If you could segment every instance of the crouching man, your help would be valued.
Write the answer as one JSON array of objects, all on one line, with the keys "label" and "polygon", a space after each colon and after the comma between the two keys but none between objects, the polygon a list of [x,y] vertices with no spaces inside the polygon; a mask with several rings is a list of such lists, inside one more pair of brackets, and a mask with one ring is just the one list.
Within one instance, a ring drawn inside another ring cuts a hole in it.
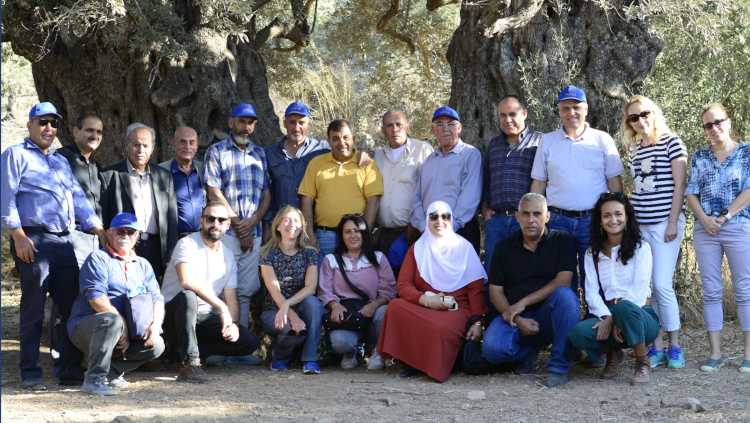
[{"label": "crouching man", "polygon": [[152,268],[147,260],[136,255],[133,248],[139,238],[141,227],[134,214],[123,212],[114,217],[106,234],[106,245],[89,256],[81,269],[79,294],[74,303],[68,325],[71,341],[87,356],[87,368],[81,391],[97,395],[113,395],[117,392],[112,388],[125,389],[128,384],[123,377],[124,373],[135,369],[147,362],[158,358],[164,351],[164,342],[160,335],[164,314],[164,302]]},{"label": "crouching man", "polygon": [[161,291],[166,299],[166,314],[165,331],[172,354],[179,364],[178,381],[202,383],[206,380],[199,359],[211,356],[248,356],[259,346],[259,339],[246,328],[239,325],[239,305],[237,297],[237,271],[234,253],[221,239],[230,227],[229,209],[221,202],[212,201],[203,210],[200,221],[200,231],[179,239],[167,268]]}]

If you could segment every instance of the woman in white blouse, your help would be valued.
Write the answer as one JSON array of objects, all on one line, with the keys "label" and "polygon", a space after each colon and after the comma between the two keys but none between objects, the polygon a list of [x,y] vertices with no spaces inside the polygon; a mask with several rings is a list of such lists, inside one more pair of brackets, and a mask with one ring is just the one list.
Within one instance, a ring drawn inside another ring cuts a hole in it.
[{"label": "woman in white blouse", "polygon": [[603,193],[594,207],[591,223],[591,243],[584,260],[586,274],[585,295],[590,314],[596,316],[578,323],[569,336],[571,343],[595,360],[606,352],[606,364],[601,376],[605,378],[617,377],[619,364],[623,357],[622,348],[633,348],[635,359],[635,369],[631,384],[650,382],[650,366],[646,348],[656,337],[659,331],[658,318],[648,302],[651,293],[652,255],[649,245],[643,242],[633,207],[622,193]]}]

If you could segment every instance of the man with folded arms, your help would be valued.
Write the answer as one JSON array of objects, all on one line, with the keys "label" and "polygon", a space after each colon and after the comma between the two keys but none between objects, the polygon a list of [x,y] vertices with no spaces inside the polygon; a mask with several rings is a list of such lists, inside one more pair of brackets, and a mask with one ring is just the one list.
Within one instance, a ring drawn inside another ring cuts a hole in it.
[{"label": "man with folded arms", "polygon": [[229,212],[223,203],[212,201],[204,208],[200,220],[200,231],[183,238],[177,243],[163,281],[162,292],[166,301],[166,313],[165,332],[173,354],[180,366],[177,381],[204,382],[205,378],[200,360],[213,355],[228,356],[245,356],[250,354],[259,346],[259,339],[246,328],[238,325],[239,309],[236,293],[237,280],[236,263],[232,250],[221,241],[230,225]]},{"label": "man with folded arms", "polygon": [[[623,188],[621,177],[624,169],[614,141],[607,133],[590,127],[586,120],[588,105],[584,91],[570,84],[560,91],[558,99],[558,109],[561,120],[561,127],[555,131],[544,134],[537,150],[531,173],[532,180],[531,191],[546,195],[551,215],[549,228],[567,231],[575,237],[578,254],[578,280],[584,281],[583,259],[590,243],[590,226],[592,209],[600,194],[604,192],[622,192]],[[571,287],[577,289],[576,278]]]},{"label": "man with folded arms", "polygon": [[160,356],[166,347],[160,335],[164,316],[164,302],[152,267],[146,259],[135,254],[134,247],[139,238],[141,227],[134,214],[123,212],[113,218],[106,233],[106,245],[90,255],[81,270],[79,294],[74,303],[68,323],[68,328],[72,341],[87,355],[87,369],[81,391],[94,395],[110,396],[116,394],[115,389],[126,389],[129,384],[122,375]]},{"label": "man with folded arms", "polygon": [[200,227],[200,214],[206,202],[206,194],[203,185],[203,163],[199,160],[194,159],[199,147],[197,132],[192,127],[182,126],[177,128],[169,141],[175,153],[175,158],[161,163],[160,166],[171,173],[174,186],[177,208],[177,239],[199,231]]},{"label": "man with folded arms", "polygon": [[549,374],[545,384],[548,388],[567,384],[570,365],[567,348],[567,336],[579,321],[579,310],[578,301],[570,286],[576,266],[574,239],[566,232],[547,229],[546,225],[550,217],[544,196],[534,193],[527,193],[520,199],[516,216],[521,229],[497,245],[488,277],[490,285],[490,298],[499,315],[494,318],[485,332],[481,355],[492,364],[513,363],[519,364],[518,373],[530,373],[534,371],[538,350],[547,345],[552,345],[548,367]]},{"label": "man with folded arms", "polygon": [[46,295],[50,294],[61,316],[61,323],[55,325],[54,336],[59,342],[60,359],[55,361],[55,373],[62,385],[77,384],[81,381],[80,352],[71,344],[65,325],[78,289],[78,267],[70,233],[77,221],[82,229],[103,236],[102,223],[92,208],[65,158],[50,148],[55,139],[62,118],[53,104],[45,101],[32,107],[27,125],[29,136],[21,143],[7,147],[0,160],[0,220],[10,236],[11,253],[20,276],[21,288],[20,321],[20,368],[23,389],[47,390],[42,380],[42,370],[38,363],[40,342]]}]

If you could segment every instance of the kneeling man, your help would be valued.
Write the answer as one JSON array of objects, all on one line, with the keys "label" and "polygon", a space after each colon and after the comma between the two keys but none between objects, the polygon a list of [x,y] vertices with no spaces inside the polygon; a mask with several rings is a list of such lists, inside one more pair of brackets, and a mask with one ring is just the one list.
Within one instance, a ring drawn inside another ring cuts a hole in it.
[{"label": "kneeling man", "polygon": [[124,389],[128,384],[123,377],[124,373],[135,369],[148,361],[158,358],[164,351],[164,342],[160,335],[164,314],[164,304],[154,272],[148,260],[135,254],[134,248],[142,229],[134,214],[121,212],[114,217],[106,234],[107,244],[101,249],[90,254],[80,270],[80,287],[79,294],[74,303],[68,323],[68,331],[75,346],[86,354],[88,364],[81,391],[97,395],[115,395],[113,388]]},{"label": "kneeling man", "polygon": [[243,326],[238,325],[239,307],[237,296],[237,271],[233,251],[221,240],[230,225],[229,211],[222,202],[212,201],[203,209],[200,221],[200,231],[180,239],[176,245],[163,281],[162,292],[167,302],[165,330],[173,355],[180,365],[178,381],[201,382],[205,380],[200,360],[212,355],[231,356],[245,356],[251,354],[259,345],[259,339]]},{"label": "kneeling man", "polygon": [[565,232],[547,229],[546,225],[550,218],[545,197],[539,194],[528,193],[521,198],[516,215],[521,230],[503,241],[495,248],[488,277],[490,284],[490,299],[500,315],[494,318],[485,333],[482,351],[483,357],[491,363],[520,363],[518,373],[532,373],[538,351],[543,346],[552,344],[546,386],[553,387],[567,383],[570,363],[566,353],[566,341],[569,333],[579,320],[579,303],[570,286],[577,264],[575,240]]}]

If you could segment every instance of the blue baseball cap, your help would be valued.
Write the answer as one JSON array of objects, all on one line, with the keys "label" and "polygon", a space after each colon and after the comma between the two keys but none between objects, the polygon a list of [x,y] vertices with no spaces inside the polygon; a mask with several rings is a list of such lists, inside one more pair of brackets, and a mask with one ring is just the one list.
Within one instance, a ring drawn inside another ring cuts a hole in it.
[{"label": "blue baseball cap", "polygon": [[289,104],[285,111],[285,117],[292,115],[299,115],[305,117],[310,116],[310,111],[307,105],[299,101],[296,101],[290,104]]},{"label": "blue baseball cap", "polygon": [[126,212],[121,212],[116,215],[112,220],[110,225],[110,229],[126,228],[130,228],[138,231],[142,231],[136,217],[134,214]]},{"label": "blue baseball cap", "polygon": [[29,113],[29,120],[30,120],[36,117],[50,115],[56,116],[58,119],[62,119],[62,117],[58,112],[56,108],[52,103],[48,102],[43,102],[37,104],[32,107]]},{"label": "blue baseball cap", "polygon": [[443,117],[447,117],[453,120],[460,121],[460,117],[457,111],[452,108],[448,106],[441,106],[435,110],[432,120],[434,123],[438,118]]},{"label": "blue baseball cap", "polygon": [[585,94],[583,90],[573,85],[568,85],[563,88],[560,92],[558,98],[558,103],[567,100],[573,100],[578,102],[587,103],[587,99]]},{"label": "blue baseball cap", "polygon": [[256,110],[252,104],[246,103],[239,103],[232,109],[231,116],[233,118],[244,117],[248,117],[257,118]]}]

